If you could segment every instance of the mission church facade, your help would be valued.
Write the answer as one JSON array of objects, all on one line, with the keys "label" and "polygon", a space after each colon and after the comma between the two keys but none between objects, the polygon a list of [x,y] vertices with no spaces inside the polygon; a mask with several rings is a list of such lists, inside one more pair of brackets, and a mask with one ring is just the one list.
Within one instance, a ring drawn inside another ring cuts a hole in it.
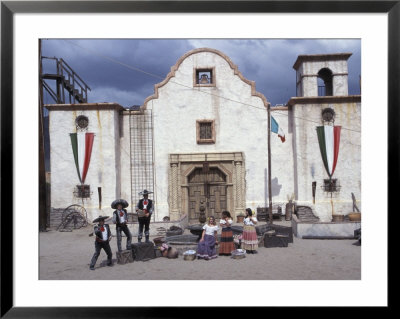
[{"label": "mission church facade", "polygon": [[[50,156],[51,174],[51,209],[64,208],[74,203],[85,206],[90,221],[100,215],[112,215],[111,202],[118,198],[126,199],[130,204],[127,212],[133,212],[141,190],[146,189],[155,192],[150,196],[155,202],[154,221],[161,221],[167,217],[172,221],[187,217],[190,223],[197,223],[201,209],[218,218],[223,210],[229,210],[234,217],[247,208],[267,207],[270,190],[273,203],[284,205],[292,195],[298,204],[310,206],[321,221],[330,220],[332,212],[331,197],[333,198],[335,212],[345,215],[353,210],[351,192],[359,200],[361,193],[361,95],[348,95],[348,72],[347,63],[350,53],[299,56],[293,67],[296,71],[296,97],[291,98],[285,106],[271,107],[271,114],[285,134],[285,143],[275,134],[271,133],[272,189],[268,190],[268,99],[256,90],[255,82],[246,79],[228,56],[214,49],[204,48],[190,51],[180,58],[163,81],[155,86],[154,93],[137,109],[126,109],[115,103],[54,104],[45,106],[49,109]],[[321,155],[316,128],[323,125],[341,126],[339,153],[334,174],[334,192],[327,192],[327,175]],[[325,93],[318,93],[318,78],[323,80]],[[312,183],[317,184],[313,196]]]}]

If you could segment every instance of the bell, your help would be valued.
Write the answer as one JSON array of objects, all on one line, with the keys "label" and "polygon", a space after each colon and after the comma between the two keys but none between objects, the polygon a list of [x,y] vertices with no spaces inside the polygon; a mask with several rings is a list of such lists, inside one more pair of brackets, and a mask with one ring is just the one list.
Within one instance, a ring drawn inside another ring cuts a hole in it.
[{"label": "bell", "polygon": [[201,75],[200,84],[207,84],[209,83],[209,79],[207,75],[208,74],[203,74]]}]

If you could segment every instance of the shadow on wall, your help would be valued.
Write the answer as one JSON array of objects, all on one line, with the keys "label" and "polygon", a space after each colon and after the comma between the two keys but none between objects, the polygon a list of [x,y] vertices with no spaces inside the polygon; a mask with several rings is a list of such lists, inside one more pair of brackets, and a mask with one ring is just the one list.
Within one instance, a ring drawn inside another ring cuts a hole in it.
[{"label": "shadow on wall", "polygon": [[[278,179],[277,177],[271,179],[271,187],[272,193],[271,191],[272,196],[278,196],[280,193],[282,186],[282,184],[279,184]],[[268,176],[267,169],[264,169],[264,173],[265,177],[264,180],[265,198],[265,207],[267,207],[268,200],[269,196],[268,187]]]},{"label": "shadow on wall", "polygon": [[272,192],[272,196],[276,196],[280,194],[280,191],[282,187],[282,186],[283,185],[278,183],[278,178],[274,178],[272,179],[271,180],[271,186]]}]

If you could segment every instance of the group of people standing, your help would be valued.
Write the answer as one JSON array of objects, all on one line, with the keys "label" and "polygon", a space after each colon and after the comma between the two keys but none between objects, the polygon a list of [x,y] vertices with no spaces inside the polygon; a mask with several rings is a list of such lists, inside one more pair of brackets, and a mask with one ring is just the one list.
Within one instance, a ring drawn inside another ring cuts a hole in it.
[{"label": "group of people standing", "polygon": [[[95,252],[90,263],[90,269],[93,270],[96,262],[100,254],[101,249],[104,249],[107,255],[107,265],[112,267],[112,251],[109,243],[111,239],[111,233],[109,225],[104,222],[110,216],[100,216],[93,221],[93,223],[99,222],[94,226],[95,244]],[[126,243],[126,249],[129,250],[132,248],[132,236],[127,224],[128,222],[128,217],[126,207],[128,207],[128,203],[124,200],[119,200],[112,203],[111,207],[116,209],[113,213],[112,220],[115,225],[116,223],[117,245],[118,251],[122,252],[122,231],[127,238]],[[150,228],[149,228],[152,212],[153,214],[153,201],[147,197],[151,192],[144,190],[138,194],[143,196],[143,198],[139,200],[135,208],[138,215],[139,230],[138,231],[138,243],[142,242],[143,234],[144,230],[145,242],[149,244]]]},{"label": "group of people standing", "polygon": [[[218,239],[218,234],[219,226],[217,225],[214,216],[209,216],[208,223],[203,226],[203,230],[201,238],[198,243],[197,256],[198,259],[203,259],[208,260],[217,258],[216,245],[219,245],[219,255],[231,255],[231,252],[235,250],[235,248],[231,226],[233,223],[232,217],[228,211],[223,211],[221,215],[222,215],[219,223],[221,228],[221,239],[219,244]],[[245,253],[257,254],[258,242],[255,226],[257,223],[257,219],[250,208],[246,208],[246,215],[244,219],[244,224],[241,242],[241,248],[247,251]]]},{"label": "group of people standing", "polygon": [[[221,239],[218,243],[218,232],[219,228],[214,217],[210,216],[207,223],[203,227],[203,232],[198,244],[197,254],[197,258],[208,260],[217,258],[216,247],[219,244],[219,255],[224,255],[229,256],[235,249],[233,234],[231,227],[233,223],[232,217],[228,211],[223,211],[219,224],[221,228]],[[95,244],[95,252],[90,263],[90,269],[93,270],[102,248],[107,253],[107,265],[112,267],[112,251],[109,243],[112,237],[109,225],[104,222],[110,216],[100,216],[92,222],[99,224],[94,226]],[[113,212],[112,222],[116,224],[117,244],[118,251],[122,252],[122,231],[127,238],[126,243],[126,250],[132,249],[132,236],[127,224],[128,220],[127,210],[125,209],[128,205],[127,201],[121,200],[118,202],[113,202],[112,207],[117,209]],[[138,215],[139,230],[137,240],[142,243],[143,231],[145,236],[145,242],[149,244],[150,228],[149,228],[151,216],[153,212],[153,201],[147,197],[151,192],[145,190],[140,193],[144,197],[139,200],[135,208]],[[247,208],[244,220],[244,224],[241,242],[241,248],[252,254],[257,253],[258,241],[255,227],[257,220],[253,214],[251,209]]]}]

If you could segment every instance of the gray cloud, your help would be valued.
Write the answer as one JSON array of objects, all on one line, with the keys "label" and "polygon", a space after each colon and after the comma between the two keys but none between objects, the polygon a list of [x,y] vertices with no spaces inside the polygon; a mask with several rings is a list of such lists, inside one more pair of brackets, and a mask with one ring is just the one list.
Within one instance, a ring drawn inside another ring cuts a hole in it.
[{"label": "gray cloud", "polygon": [[[349,94],[360,94],[359,85],[359,77],[361,73],[361,41],[357,39],[246,39],[192,39],[188,40],[174,39],[116,39],[108,40],[80,39],[70,40],[48,39],[42,42],[42,55],[47,56],[62,58],[75,70],[92,89],[89,93],[89,102],[116,102],[126,107],[133,105],[141,105],[146,97],[154,93],[154,84],[162,81],[179,58],[189,50],[200,47],[210,47],[221,51],[229,57],[247,79],[255,81],[257,90],[265,95],[272,104],[285,104],[295,93],[295,72],[292,67],[298,55],[303,54],[315,54],[349,52],[353,53],[349,60]],[[149,75],[127,67],[140,69],[155,76]],[[45,72],[50,72],[51,66],[44,65]],[[109,59],[118,61],[126,65],[115,63]]]}]

